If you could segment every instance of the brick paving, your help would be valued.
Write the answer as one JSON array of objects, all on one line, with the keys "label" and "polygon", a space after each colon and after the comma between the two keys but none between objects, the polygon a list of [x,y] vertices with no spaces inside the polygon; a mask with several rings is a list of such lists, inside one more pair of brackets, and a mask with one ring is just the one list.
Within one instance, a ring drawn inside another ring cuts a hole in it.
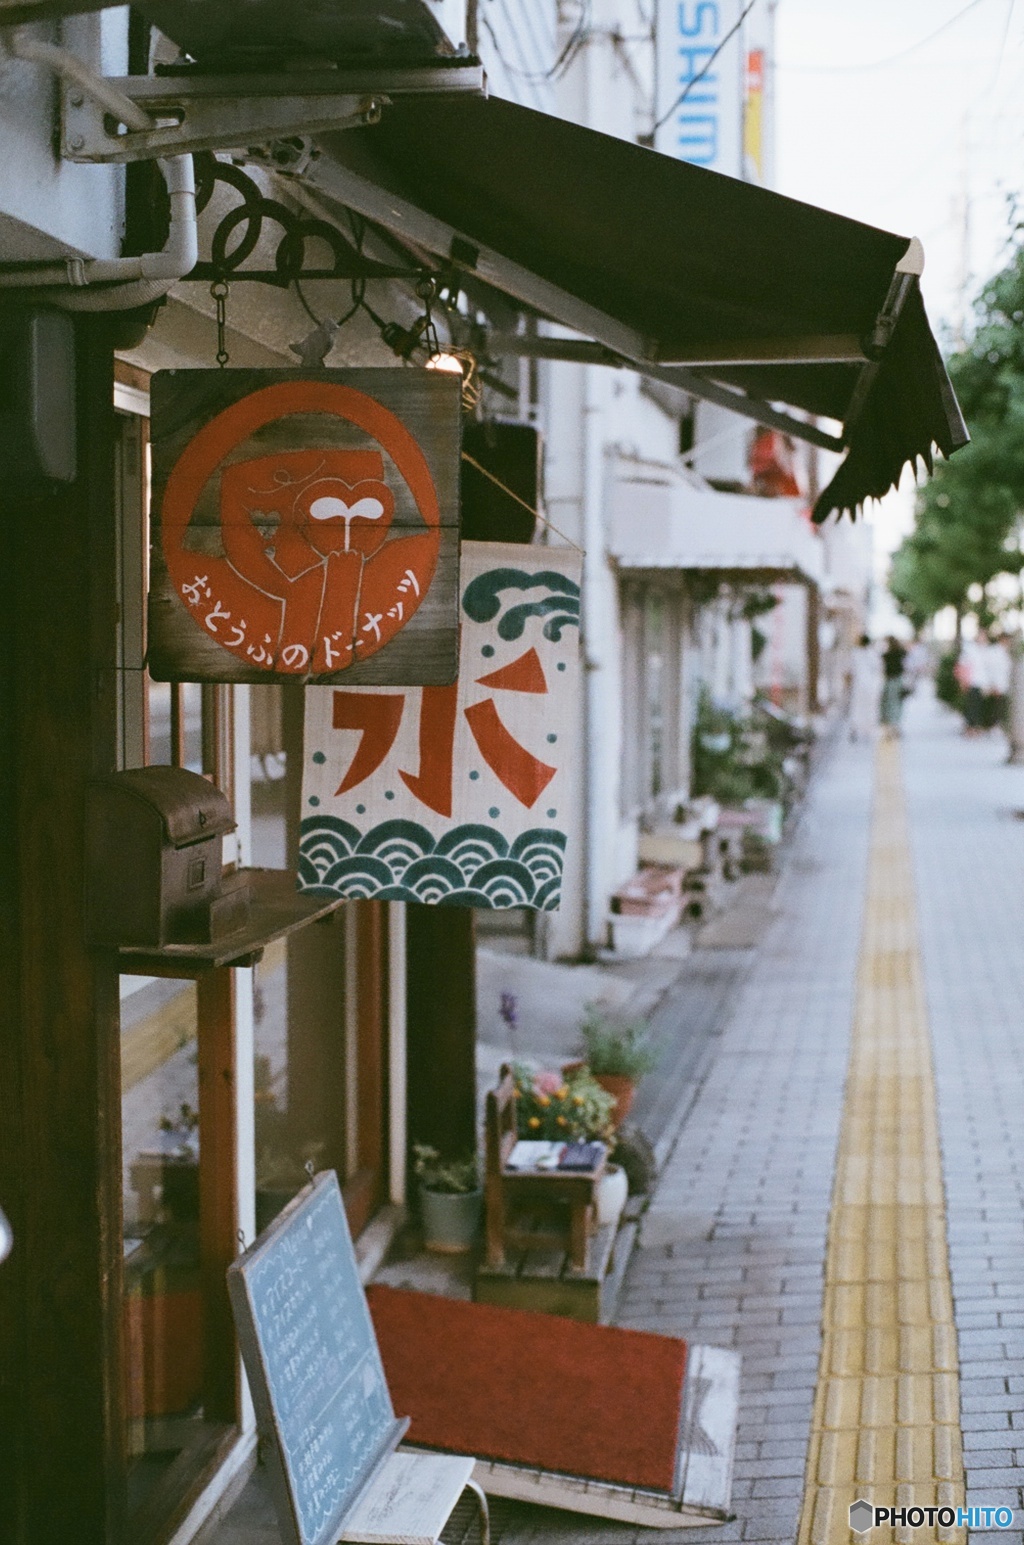
[{"label": "brick paving", "polygon": [[[525,1506],[496,1503],[495,1536],[500,1545],[624,1545],[661,1539],[668,1545],[792,1545],[797,1536],[821,1343],[823,1269],[861,934],[871,808],[872,752],[843,743],[818,774],[778,896],[780,912],[731,1008],[708,1073],[661,1179],[621,1304],[621,1322],[738,1348],[744,1359],[732,1523],[706,1529],[650,1532]],[[971,1529],[970,1541],[1024,1540],[1024,964],[1024,809],[1024,770],[1006,766],[1003,737],[966,741],[957,721],[923,694],[909,708],[902,750],[918,908],[919,944],[932,1042],[954,1308],[960,1360],[961,1425],[968,1506],[1018,1510],[1012,1530]]]},{"label": "brick paving", "polygon": [[796,1537],[819,1357],[824,1254],[854,995],[867,860],[873,758],[868,748],[842,745],[818,772],[776,899],[778,912],[723,1027],[713,1063],[660,1180],[625,1287],[619,1322],[741,1350],[743,1373],[732,1523],[703,1529],[638,1530],[523,1505],[495,1504],[495,1538],[503,1545],[556,1541],[569,1545],[625,1545],[631,1541],[791,1545]]},{"label": "brick paving", "polygon": [[[958,1352],[953,1310],[931,1045],[921,965],[899,741],[887,737],[878,746],[870,860],[856,999],[826,1260],[822,1328],[823,1341],[798,1545],[847,1545],[851,1503],[861,1500],[890,1508],[941,1508],[948,1515],[937,1539],[958,1540],[954,1510],[964,1504],[962,1445],[959,1424]],[[891,1531],[899,1545],[912,1545],[918,1530],[906,1524]],[[921,1541],[937,1537],[930,1526]]]},{"label": "brick paving", "polygon": [[968,1505],[1018,1509],[1014,1530],[971,1530],[971,1541],[1022,1540],[1024,1472],[1024,822],[1014,812],[1024,808],[1024,769],[1006,766],[1003,736],[968,741],[958,734],[958,721],[933,706],[914,702],[909,716],[904,761],[917,882],[919,926],[932,1037],[946,1186],[951,1275],[960,1348],[962,1419]]},{"label": "brick paving", "polygon": [[[736,970],[732,998],[708,1065],[695,1068],[685,1095],[690,1108],[655,1195],[620,1303],[620,1322],[741,1350],[743,1369],[732,1522],[707,1528],[654,1531],[494,1500],[495,1545],[715,1545],[795,1545],[800,1517],[822,1341],[824,1266],[857,981],[868,864],[873,765],[872,748],[840,742],[818,771],[776,898],[778,914],[748,969]],[[1018,1509],[1012,1530],[972,1529],[971,1542],[1024,1539],[1024,922],[1024,769],[1006,767],[1004,739],[964,740],[954,719],[923,696],[910,704],[902,752],[918,917],[918,941],[932,1047],[955,1325],[959,1344],[962,1442],[968,1506]],[[239,1540],[274,1539],[260,1516],[237,1517]],[[889,1545],[890,1530],[852,1537],[837,1524],[827,1536]],[[600,1419],[615,1424],[614,1390]]]}]

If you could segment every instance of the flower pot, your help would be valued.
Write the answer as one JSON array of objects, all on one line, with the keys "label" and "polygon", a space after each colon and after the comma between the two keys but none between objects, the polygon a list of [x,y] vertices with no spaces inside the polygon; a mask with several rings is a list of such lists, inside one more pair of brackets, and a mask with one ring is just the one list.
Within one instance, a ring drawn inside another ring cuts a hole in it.
[{"label": "flower pot", "polygon": [[615,1098],[616,1103],[612,1119],[616,1129],[628,1118],[634,1101],[636,1089],[635,1081],[626,1075],[618,1074],[594,1074],[596,1082]]},{"label": "flower pot", "polygon": [[595,1207],[596,1221],[599,1227],[617,1225],[628,1196],[628,1180],[625,1169],[616,1164],[608,1164],[596,1187],[595,1198]]},{"label": "flower pot", "polygon": [[465,1253],[472,1249],[479,1231],[482,1216],[483,1190],[466,1193],[445,1193],[429,1190],[421,1185],[420,1196],[425,1248],[440,1253]]}]

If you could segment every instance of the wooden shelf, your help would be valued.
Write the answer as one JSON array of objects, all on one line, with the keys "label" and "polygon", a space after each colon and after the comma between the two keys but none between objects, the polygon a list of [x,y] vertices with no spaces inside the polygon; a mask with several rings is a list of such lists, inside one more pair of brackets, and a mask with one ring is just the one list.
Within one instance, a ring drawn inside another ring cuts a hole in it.
[{"label": "wooden shelf", "polygon": [[193,978],[215,968],[229,966],[242,967],[256,964],[269,944],[329,915],[344,904],[344,899],[298,892],[294,872],[265,869],[245,869],[237,873],[248,882],[253,894],[249,919],[242,927],[210,943],[169,944],[159,948],[139,947],[120,947],[117,952],[122,972],[146,976]]}]

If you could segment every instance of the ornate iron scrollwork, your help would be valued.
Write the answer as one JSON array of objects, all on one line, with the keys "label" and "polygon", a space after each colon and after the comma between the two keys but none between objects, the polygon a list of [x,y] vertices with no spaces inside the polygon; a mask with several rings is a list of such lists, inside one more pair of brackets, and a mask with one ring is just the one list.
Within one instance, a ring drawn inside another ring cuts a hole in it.
[{"label": "ornate iron scrollwork", "polygon": [[[224,215],[212,233],[209,259],[199,261],[187,278],[208,281],[254,281],[285,287],[297,280],[328,279],[353,280],[377,278],[421,278],[424,270],[413,267],[390,267],[364,256],[356,239],[328,221],[300,214],[262,192],[256,182],[235,164],[219,160],[210,153],[195,154],[197,209],[200,213],[209,205],[218,181],[231,187],[242,200]],[[282,234],[274,251],[274,269],[248,269],[243,266],[259,244],[266,221],[280,228]],[[333,263],[331,267],[305,268],[307,245],[312,239],[325,243],[332,253]]]}]

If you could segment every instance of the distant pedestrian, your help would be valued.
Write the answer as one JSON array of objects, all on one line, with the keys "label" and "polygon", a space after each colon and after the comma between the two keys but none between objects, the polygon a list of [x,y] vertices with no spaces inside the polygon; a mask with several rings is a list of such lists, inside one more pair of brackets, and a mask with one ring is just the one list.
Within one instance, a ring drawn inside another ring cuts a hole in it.
[{"label": "distant pedestrian", "polygon": [[907,653],[906,649],[894,636],[890,635],[881,659],[884,679],[881,700],[881,723],[894,733],[899,733],[905,692],[904,669]]},{"label": "distant pedestrian", "polygon": [[910,645],[907,655],[904,672],[909,686],[916,688],[918,682],[931,674],[932,670],[932,657],[927,645],[919,639],[915,639]]},{"label": "distant pedestrian", "polygon": [[870,637],[865,633],[860,639],[852,660],[852,681],[849,722],[851,739],[869,741],[874,739],[879,721],[879,708],[882,689],[882,670],[881,661]]},{"label": "distant pedestrian", "polygon": [[974,639],[968,639],[963,643],[955,670],[956,679],[963,693],[962,706],[966,736],[973,737],[982,732],[988,678],[989,674],[987,656],[989,642],[985,629],[980,629]]},{"label": "distant pedestrian", "polygon": [[1006,642],[1001,638],[989,638],[984,653],[983,666],[981,728],[990,729],[1005,724],[1011,673],[1011,658]]}]

